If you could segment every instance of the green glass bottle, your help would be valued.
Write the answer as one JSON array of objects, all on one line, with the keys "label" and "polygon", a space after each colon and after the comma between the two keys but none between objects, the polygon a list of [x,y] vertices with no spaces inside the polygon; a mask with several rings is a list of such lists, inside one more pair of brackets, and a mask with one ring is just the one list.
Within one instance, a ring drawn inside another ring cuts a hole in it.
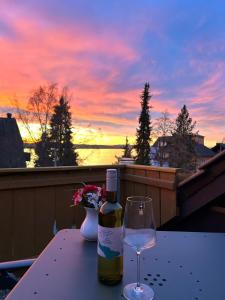
[{"label": "green glass bottle", "polygon": [[118,283],[121,281],[123,273],[123,245],[122,238],[123,240],[122,217],[122,209],[121,205],[117,201],[117,169],[107,169],[106,180],[106,202],[102,206],[99,213],[98,234],[98,277],[101,282],[107,285],[113,285]]}]

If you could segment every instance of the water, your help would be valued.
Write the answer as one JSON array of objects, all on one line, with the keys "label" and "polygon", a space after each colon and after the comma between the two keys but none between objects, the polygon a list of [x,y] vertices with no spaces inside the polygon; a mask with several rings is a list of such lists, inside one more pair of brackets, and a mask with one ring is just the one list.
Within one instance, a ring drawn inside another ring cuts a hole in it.
[{"label": "water", "polygon": [[[119,157],[122,156],[124,150],[122,149],[78,149],[77,151],[79,155],[80,160],[79,163],[80,166],[93,165],[101,165],[116,164],[117,162],[117,158],[115,157]],[[34,167],[35,152],[34,149],[27,149],[26,147],[25,151],[30,153],[31,154],[31,158],[30,162],[27,162],[27,167],[30,168]]]},{"label": "water", "polygon": [[84,166],[87,165],[101,165],[112,164],[116,164],[118,161],[116,157],[121,157],[124,151],[123,149],[78,149],[77,151],[81,160],[79,164]]},{"label": "water", "polygon": [[151,229],[125,229],[125,235],[124,242],[128,245],[132,247],[135,251],[139,251],[145,249],[153,247],[156,243],[156,238],[155,231]]}]

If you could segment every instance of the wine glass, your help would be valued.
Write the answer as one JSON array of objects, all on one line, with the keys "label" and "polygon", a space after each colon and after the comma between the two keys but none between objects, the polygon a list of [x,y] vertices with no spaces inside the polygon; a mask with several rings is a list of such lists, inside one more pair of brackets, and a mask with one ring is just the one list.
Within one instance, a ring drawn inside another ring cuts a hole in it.
[{"label": "wine glass", "polygon": [[123,294],[126,299],[131,300],[150,300],[154,298],[154,291],[147,285],[140,282],[140,255],[143,250],[149,248],[153,247],[156,243],[156,232],[152,204],[152,199],[148,197],[142,196],[133,196],[127,198],[124,219],[124,243],[130,246],[136,251],[137,257],[137,282],[129,284],[124,287]]}]

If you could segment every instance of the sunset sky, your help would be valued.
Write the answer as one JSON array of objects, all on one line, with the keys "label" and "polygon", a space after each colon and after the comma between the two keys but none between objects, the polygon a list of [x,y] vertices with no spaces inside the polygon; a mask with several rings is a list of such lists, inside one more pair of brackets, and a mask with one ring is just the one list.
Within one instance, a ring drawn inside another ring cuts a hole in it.
[{"label": "sunset sky", "polygon": [[24,107],[31,91],[41,85],[52,82],[58,83],[59,87],[67,86],[73,95],[71,106],[74,127],[78,130],[77,139],[91,143],[124,143],[126,135],[131,138],[135,135],[140,108],[139,96],[146,81],[150,83],[153,96],[151,101],[152,109],[152,120],[156,119],[166,108],[170,113],[172,118],[176,117],[182,106],[186,104],[193,120],[197,121],[197,130],[206,137],[206,144],[211,146],[225,137],[225,2],[217,0],[212,1],[200,0],[140,0],[136,1],[126,0],[37,0],[0,0],[0,117],[9,111],[13,112],[12,101],[16,97]]}]

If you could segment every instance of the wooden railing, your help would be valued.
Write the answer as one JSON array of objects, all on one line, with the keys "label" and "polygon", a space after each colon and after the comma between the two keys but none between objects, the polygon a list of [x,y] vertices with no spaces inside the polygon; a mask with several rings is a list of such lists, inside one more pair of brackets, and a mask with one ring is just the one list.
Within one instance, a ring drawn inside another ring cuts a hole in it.
[{"label": "wooden railing", "polygon": [[136,165],[127,165],[122,174],[121,179],[122,179],[121,184],[124,188],[125,197],[122,199],[126,199],[127,196],[136,195],[148,195],[152,197],[155,219],[157,227],[161,226],[171,219],[176,216],[177,212],[176,201],[176,196],[177,176],[178,170],[171,168],[161,168],[151,167]]},{"label": "wooden railing", "polygon": [[[102,185],[105,181],[105,173],[107,168],[112,168],[112,166],[96,166],[92,167],[68,167],[46,168],[24,169],[0,169],[0,261],[10,260],[37,256],[54,236],[54,232],[63,228],[79,228],[84,218],[84,209],[77,207],[71,207],[73,190],[80,186],[80,182],[91,183]],[[153,203],[157,226],[162,225],[176,215],[176,180],[177,170],[169,168],[157,168],[141,166],[130,166],[119,165],[113,166],[119,170],[120,178],[120,186],[121,202],[124,206],[126,197],[132,195],[150,195],[153,199]]]}]

